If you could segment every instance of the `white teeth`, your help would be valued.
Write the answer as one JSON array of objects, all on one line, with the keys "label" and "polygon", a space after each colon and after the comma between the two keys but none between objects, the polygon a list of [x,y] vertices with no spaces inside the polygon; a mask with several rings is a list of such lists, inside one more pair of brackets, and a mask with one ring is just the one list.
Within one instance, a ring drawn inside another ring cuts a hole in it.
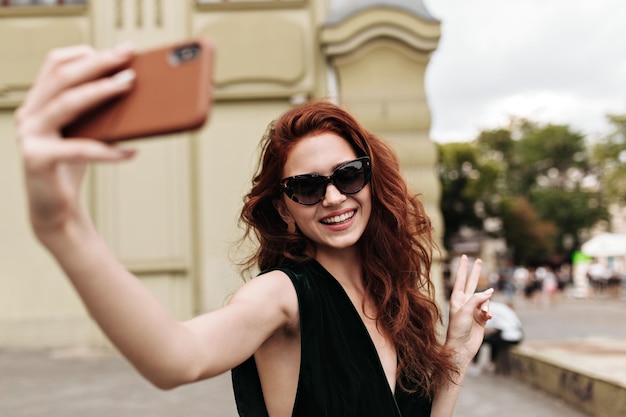
[{"label": "white teeth", "polygon": [[346,221],[350,219],[354,216],[355,212],[356,211],[350,211],[352,212],[345,213],[341,215],[330,217],[322,220],[322,223],[327,224],[338,224]]}]

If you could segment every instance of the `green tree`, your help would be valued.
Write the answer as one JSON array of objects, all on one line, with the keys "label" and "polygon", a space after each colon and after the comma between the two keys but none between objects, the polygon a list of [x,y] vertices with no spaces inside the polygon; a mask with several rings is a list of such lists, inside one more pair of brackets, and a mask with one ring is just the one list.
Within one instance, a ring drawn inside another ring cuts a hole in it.
[{"label": "green tree", "polygon": [[599,193],[585,190],[579,187],[572,189],[553,187],[535,187],[531,193],[530,198],[531,203],[541,218],[547,220],[555,225],[554,246],[560,254],[568,254],[571,250],[580,246],[581,242],[579,236],[581,231],[592,227],[602,220],[608,220],[609,215],[606,206],[602,205],[602,199]]},{"label": "green tree", "polygon": [[598,179],[599,179],[599,187],[608,201],[620,204],[626,204],[626,114],[622,115],[607,115],[607,119],[613,127],[613,131],[604,137],[592,146],[592,156]]},{"label": "green tree", "polygon": [[444,221],[444,246],[450,248],[451,239],[464,226],[479,230],[483,227],[482,220],[476,213],[474,209],[477,202],[477,197],[472,190],[478,188],[475,184],[480,178],[477,149],[472,142],[465,143],[438,144],[439,158],[439,176],[442,188],[441,209]]},{"label": "green tree", "polygon": [[[605,200],[597,187],[590,186],[594,171],[586,145],[584,136],[564,125],[540,124],[524,119],[513,119],[508,127],[483,131],[473,142],[440,145],[440,162],[439,173],[442,184],[442,210],[446,227],[444,243],[448,249],[452,238],[463,226],[483,231],[484,219],[499,218],[504,228],[498,234],[506,238],[508,246],[515,249],[516,260],[530,262],[531,258],[544,259],[558,253],[564,255],[577,247],[579,232],[609,217]],[[620,138],[625,138],[623,129]],[[626,160],[626,147],[623,154]]]},{"label": "green tree", "polygon": [[557,228],[553,223],[541,220],[537,212],[531,203],[525,197],[518,197],[507,201],[503,206],[503,213],[502,220],[504,233],[515,264],[527,265],[542,260],[546,259],[548,255],[554,253],[554,238],[557,232]]},{"label": "green tree", "polygon": [[589,172],[590,166],[585,144],[585,139],[581,134],[571,131],[568,126],[556,125],[551,124],[543,126],[526,122],[523,135],[516,143],[514,163],[509,166],[518,182],[512,185],[519,194],[528,196],[534,187],[571,188],[577,186]]},{"label": "green tree", "polygon": [[580,232],[591,227],[600,221],[608,219],[608,211],[601,194],[597,188],[588,186],[589,180],[594,174],[584,136],[563,125],[542,125],[526,122],[523,129],[523,134],[516,143],[516,157],[519,163],[509,168],[516,171],[511,176],[520,180],[515,184],[511,184],[511,189],[521,195],[526,197],[537,212],[541,220],[555,224],[554,247],[559,254],[566,254],[580,244],[579,237]]}]

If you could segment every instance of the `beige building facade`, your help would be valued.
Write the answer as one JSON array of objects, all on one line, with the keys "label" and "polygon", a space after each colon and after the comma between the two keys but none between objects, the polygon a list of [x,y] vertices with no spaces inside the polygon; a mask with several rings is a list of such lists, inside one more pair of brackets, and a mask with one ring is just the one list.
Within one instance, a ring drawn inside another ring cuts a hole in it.
[{"label": "beige building facade", "polygon": [[[438,233],[442,226],[438,207],[440,192],[435,170],[436,148],[429,138],[430,115],[423,81],[431,54],[437,48],[441,24],[429,14],[419,0],[409,8],[404,1],[334,0],[214,1],[170,0],[95,0],[82,1],[40,1],[48,5],[16,5],[34,2],[4,1],[0,12],[0,348],[108,346],[57,265],[33,237],[28,224],[18,147],[12,113],[23,99],[47,51],[58,46],[86,43],[101,49],[130,39],[139,50],[206,34],[216,42],[215,103],[209,124],[198,131],[127,144],[139,149],[139,155],[130,163],[93,166],[83,194],[100,232],[123,262],[180,319],[221,307],[243,281],[231,258],[237,257],[238,215],[256,165],[258,144],[269,122],[298,102],[323,97],[339,102],[354,113],[368,128],[392,142],[399,154],[404,174],[416,192],[420,192]],[[439,283],[441,273],[437,266],[433,274]]]}]

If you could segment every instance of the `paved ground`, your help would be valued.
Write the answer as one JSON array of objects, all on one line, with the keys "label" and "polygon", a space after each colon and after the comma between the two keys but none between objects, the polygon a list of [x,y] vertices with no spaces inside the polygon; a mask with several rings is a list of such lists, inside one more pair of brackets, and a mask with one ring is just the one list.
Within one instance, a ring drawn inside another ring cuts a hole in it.
[{"label": "paved ground", "polygon": [[[143,381],[125,361],[114,355],[82,350],[62,350],[64,351],[18,352],[0,351],[0,417],[118,417],[122,416],[181,417],[198,417],[203,416],[236,417],[229,375],[167,392],[159,391]],[[516,308],[524,324],[528,341],[557,340],[569,340],[582,337],[606,337],[626,340],[626,300],[578,300],[564,299],[552,306],[517,301]],[[584,415],[561,401],[510,378],[498,375],[484,374],[466,378],[464,389],[457,407],[456,417],[527,417],[583,417]]]}]

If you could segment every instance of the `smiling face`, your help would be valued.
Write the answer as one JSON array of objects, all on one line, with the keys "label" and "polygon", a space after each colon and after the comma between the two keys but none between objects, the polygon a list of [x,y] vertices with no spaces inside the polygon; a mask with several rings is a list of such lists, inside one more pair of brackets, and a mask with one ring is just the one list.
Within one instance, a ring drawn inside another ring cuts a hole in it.
[{"label": "smiling face", "polygon": [[[313,242],[318,252],[352,249],[362,235],[368,223],[371,211],[371,193],[369,184],[356,194],[344,195],[330,182],[321,202],[310,206],[300,205],[283,194],[276,203],[276,207],[285,223],[295,222],[302,233]],[[283,178],[305,174],[330,175],[339,166],[358,157],[347,141],[334,133],[322,132],[299,140],[289,153],[283,168]]]}]

